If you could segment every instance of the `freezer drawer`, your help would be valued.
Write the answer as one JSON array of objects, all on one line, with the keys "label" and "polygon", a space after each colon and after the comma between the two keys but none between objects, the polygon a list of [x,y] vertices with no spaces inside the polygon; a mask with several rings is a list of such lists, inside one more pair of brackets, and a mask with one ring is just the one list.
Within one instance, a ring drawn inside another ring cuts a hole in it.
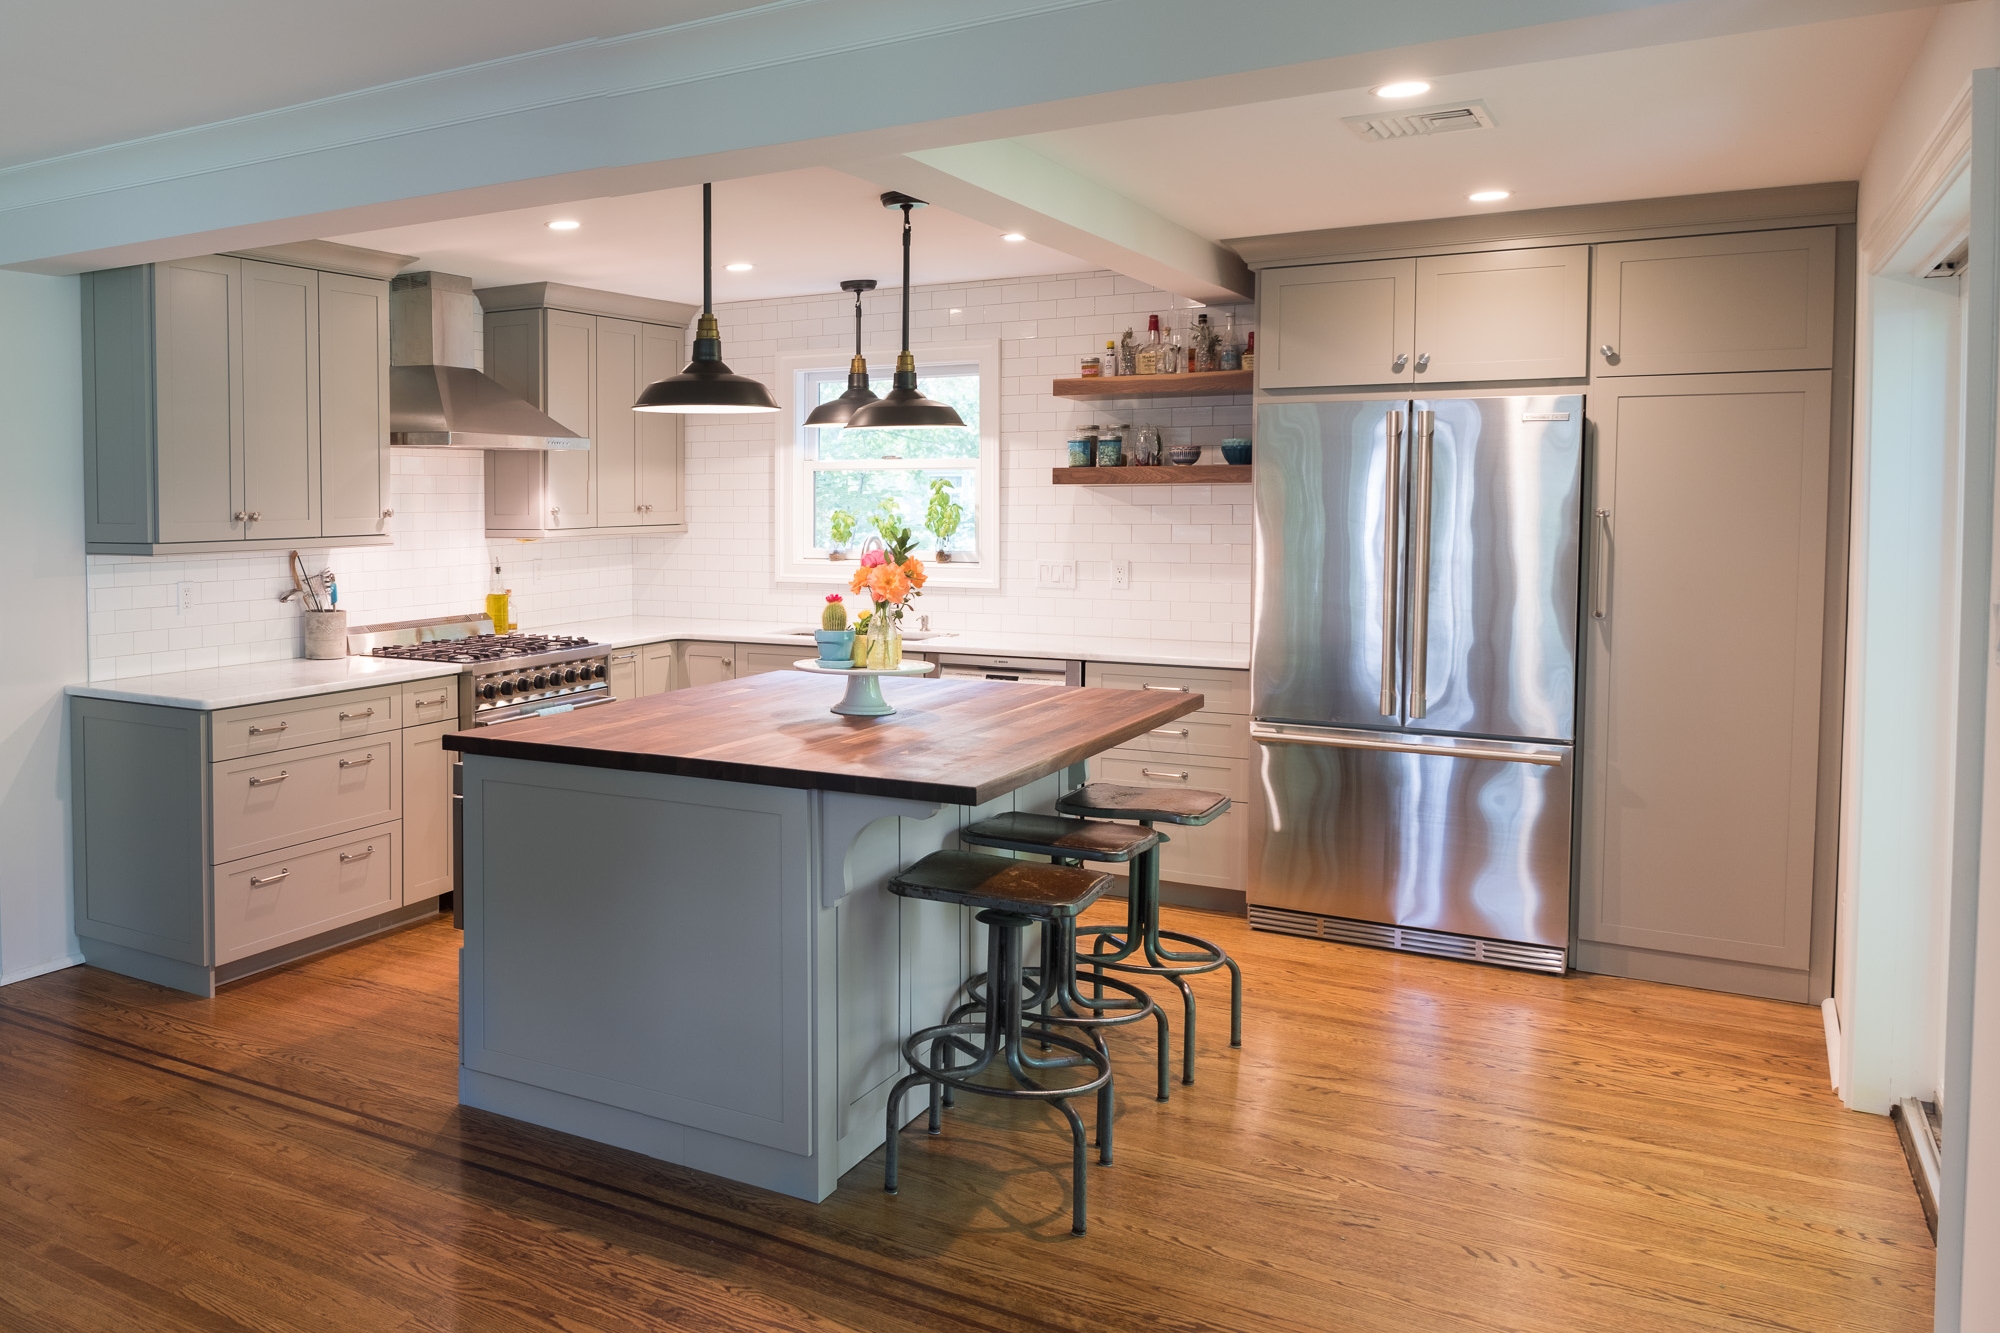
[{"label": "freezer drawer", "polygon": [[1564,949],[1568,948],[1574,753],[1567,747],[1469,743],[1471,754],[1375,748],[1383,742],[1404,743],[1404,738],[1387,733],[1356,739],[1363,747],[1259,738],[1254,763],[1260,820],[1252,839],[1249,901],[1255,906]]}]

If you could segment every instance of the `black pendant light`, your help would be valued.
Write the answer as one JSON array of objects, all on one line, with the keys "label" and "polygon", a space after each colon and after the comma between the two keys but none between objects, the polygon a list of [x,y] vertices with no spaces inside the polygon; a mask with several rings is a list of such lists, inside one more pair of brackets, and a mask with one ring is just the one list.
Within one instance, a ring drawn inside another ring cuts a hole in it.
[{"label": "black pendant light", "polygon": [[703,183],[703,305],[690,362],[682,372],[649,384],[632,407],[634,411],[694,414],[775,412],[779,409],[763,382],[733,373],[721,359],[719,326],[712,312],[711,227],[711,184]]},{"label": "black pendant light", "polygon": [[915,364],[910,348],[910,294],[911,212],[926,202],[904,194],[889,191],[881,196],[883,207],[903,209],[903,239],[902,344],[890,392],[876,401],[862,405],[849,416],[845,429],[936,427],[964,427],[960,415],[948,405],[927,398],[918,391]]},{"label": "black pendant light", "polygon": [[808,426],[844,426],[861,406],[877,401],[877,396],[870,390],[867,366],[862,354],[862,293],[872,290],[878,285],[875,279],[844,280],[840,285],[842,290],[854,293],[855,352],[851,362],[846,391],[839,397],[818,405],[806,418],[804,424]]}]

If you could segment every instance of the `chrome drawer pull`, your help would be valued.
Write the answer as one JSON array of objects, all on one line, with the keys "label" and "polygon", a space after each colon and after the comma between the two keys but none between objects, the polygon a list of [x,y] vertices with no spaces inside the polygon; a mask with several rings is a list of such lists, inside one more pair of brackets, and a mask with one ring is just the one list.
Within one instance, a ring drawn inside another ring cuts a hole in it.
[{"label": "chrome drawer pull", "polygon": [[360,852],[343,852],[339,854],[338,860],[343,863],[365,859],[373,855],[374,847],[370,845]]},{"label": "chrome drawer pull", "polygon": [[1149,777],[1164,778],[1171,778],[1177,780],[1186,780],[1191,776],[1188,771],[1171,772],[1163,770],[1155,770],[1148,768],[1141,768],[1142,775]]},{"label": "chrome drawer pull", "polygon": [[1145,683],[1140,687],[1144,690],[1184,693],[1192,692],[1188,687],[1180,686],[1160,685]]},{"label": "chrome drawer pull", "polygon": [[289,723],[285,721],[281,721],[273,726],[263,727],[256,725],[251,725],[248,729],[249,736],[257,736],[274,733],[281,733],[288,729]]},{"label": "chrome drawer pull", "polygon": [[287,771],[282,771],[275,776],[265,777],[252,776],[249,780],[249,786],[253,788],[268,785],[273,785],[286,781],[289,775]]},{"label": "chrome drawer pull", "polygon": [[371,707],[364,712],[352,714],[344,711],[339,713],[339,720],[344,722],[350,720],[364,720],[375,716],[375,710]]},{"label": "chrome drawer pull", "polygon": [[1183,738],[1188,738],[1190,734],[1189,728],[1158,728],[1152,730],[1149,734],[1157,735],[1176,736]]},{"label": "chrome drawer pull", "polygon": [[449,696],[441,695],[435,699],[420,699],[416,701],[418,707],[440,707],[446,704]]},{"label": "chrome drawer pull", "polygon": [[372,764],[373,757],[371,753],[359,759],[342,758],[338,762],[338,767],[344,769]]},{"label": "chrome drawer pull", "polygon": [[289,876],[289,869],[282,869],[274,875],[261,878],[253,877],[248,881],[251,888],[258,888],[283,881]]}]

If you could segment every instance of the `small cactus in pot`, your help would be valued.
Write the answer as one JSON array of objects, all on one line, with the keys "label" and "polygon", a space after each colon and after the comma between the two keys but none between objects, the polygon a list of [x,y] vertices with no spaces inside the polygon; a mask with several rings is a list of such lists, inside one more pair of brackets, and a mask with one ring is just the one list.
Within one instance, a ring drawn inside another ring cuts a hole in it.
[{"label": "small cactus in pot", "polygon": [[829,669],[851,669],[855,632],[847,626],[846,610],[841,594],[827,594],[821,617],[821,628],[813,633],[818,647],[818,666]]}]

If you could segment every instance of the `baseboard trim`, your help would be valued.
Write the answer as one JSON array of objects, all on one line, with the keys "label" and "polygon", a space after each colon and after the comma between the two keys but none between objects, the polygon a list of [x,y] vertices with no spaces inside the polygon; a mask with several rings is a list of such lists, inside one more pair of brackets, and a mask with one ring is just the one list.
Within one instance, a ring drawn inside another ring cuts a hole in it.
[{"label": "baseboard trim", "polygon": [[1891,1109],[1891,1117],[1895,1124],[1915,1189],[1929,1229],[1935,1244],[1938,1222],[1938,1200],[1941,1190],[1941,1146],[1934,1137],[1931,1121],[1922,1104],[1916,1098],[1902,1098]]},{"label": "baseboard trim", "polygon": [[214,984],[218,987],[241,981],[310,956],[387,933],[439,914],[438,899],[431,898],[361,921],[222,965],[214,969]]},{"label": "baseboard trim", "polygon": [[1724,992],[1803,1004],[1809,1003],[1810,980],[1807,971],[1690,956],[1579,939],[1572,956],[1572,966],[1578,971]]},{"label": "baseboard trim", "polygon": [[1837,1094],[1841,1092],[1842,1080],[1841,1055],[1841,1026],[1836,1002],[1831,996],[1821,1002],[1821,1008],[1827,1051],[1830,1082],[1832,1090]]},{"label": "baseboard trim", "polygon": [[8,973],[0,974],[0,986],[5,986],[76,966],[83,965],[86,959],[79,951]]}]

